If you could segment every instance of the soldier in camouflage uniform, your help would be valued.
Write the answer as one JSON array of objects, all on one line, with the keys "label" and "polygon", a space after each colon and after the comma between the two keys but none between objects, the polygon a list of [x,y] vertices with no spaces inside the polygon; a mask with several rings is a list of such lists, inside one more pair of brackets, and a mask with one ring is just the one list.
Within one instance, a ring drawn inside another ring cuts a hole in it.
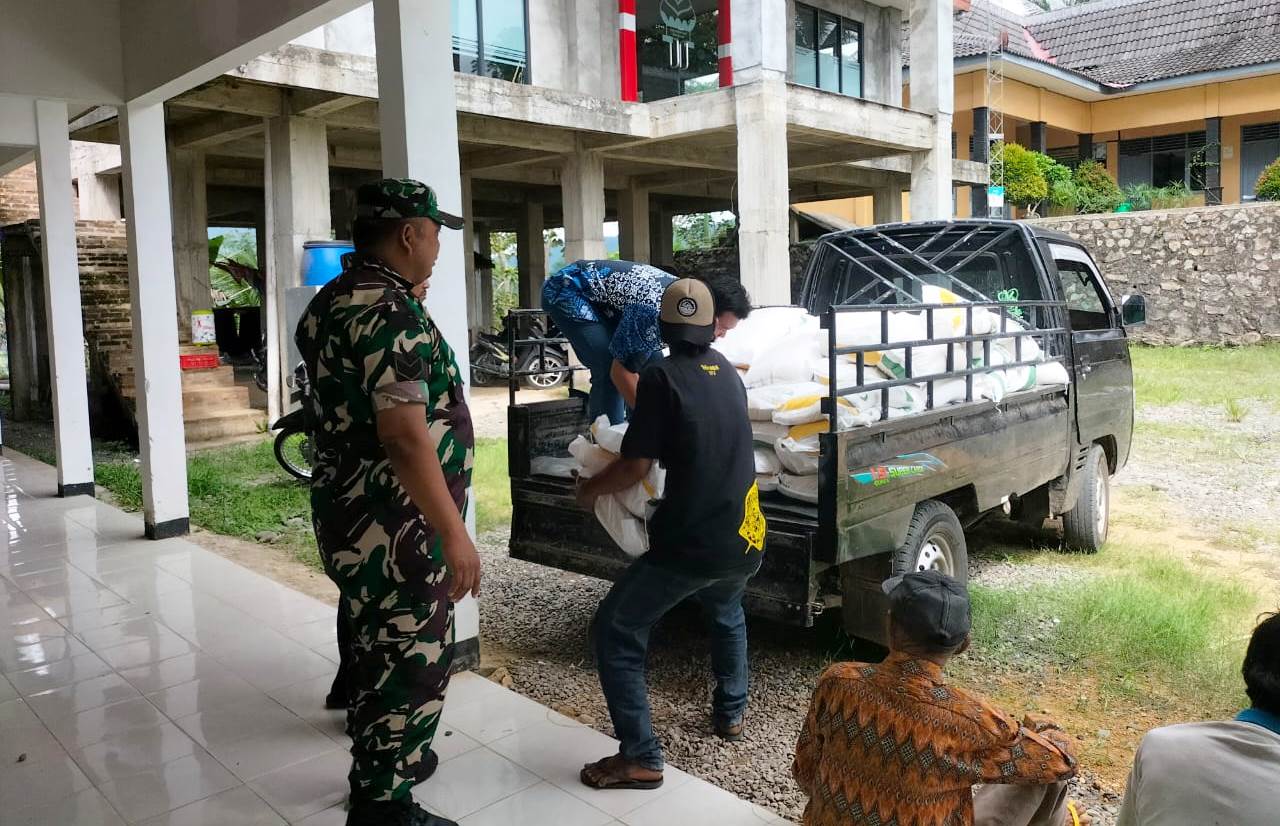
[{"label": "soldier in camouflage uniform", "polygon": [[410,789],[433,771],[436,761],[430,747],[444,702],[453,648],[453,602],[479,590],[480,562],[462,520],[473,462],[473,431],[454,354],[414,293],[430,277],[439,249],[440,227],[461,228],[462,219],[439,210],[433,190],[413,180],[388,179],[359,188],[353,235],[356,249],[341,274],[318,292],[297,327],[296,340],[313,384],[307,414],[315,448],[312,499],[314,529],[327,574],[338,585],[351,632],[348,731],[352,738],[351,803],[347,826],[444,826],[453,822],[427,813],[412,800]]}]

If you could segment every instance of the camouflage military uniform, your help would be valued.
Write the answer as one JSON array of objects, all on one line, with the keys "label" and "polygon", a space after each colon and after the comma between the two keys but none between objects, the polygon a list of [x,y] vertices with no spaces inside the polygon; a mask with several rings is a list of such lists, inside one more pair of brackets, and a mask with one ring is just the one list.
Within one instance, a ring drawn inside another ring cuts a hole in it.
[{"label": "camouflage military uniform", "polygon": [[348,724],[354,759],[350,779],[353,800],[407,800],[433,739],[443,705],[452,656],[453,616],[440,540],[398,480],[376,433],[375,411],[399,404],[422,404],[449,490],[460,512],[464,511],[473,461],[473,432],[455,356],[418,300],[409,294],[413,284],[374,258],[355,256],[346,270],[317,294],[298,325],[296,340],[312,380],[313,391],[307,413],[316,449],[311,495],[315,533],[327,574],[337,585],[351,620],[353,669]]}]

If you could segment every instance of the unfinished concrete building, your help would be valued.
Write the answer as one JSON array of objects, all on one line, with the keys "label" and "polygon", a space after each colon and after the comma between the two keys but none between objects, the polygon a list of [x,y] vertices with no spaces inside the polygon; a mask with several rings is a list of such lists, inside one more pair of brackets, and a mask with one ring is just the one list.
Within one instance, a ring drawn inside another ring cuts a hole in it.
[{"label": "unfinished concrete building", "polygon": [[[985,182],[985,165],[951,160],[951,0],[817,0],[809,4],[784,0],[463,0],[453,3],[452,47],[467,248],[486,254],[490,231],[517,233],[523,306],[533,306],[545,271],[544,228],[564,227],[565,259],[605,257],[603,224],[619,221],[621,256],[643,261],[670,262],[672,215],[727,210],[737,214],[742,279],[759,303],[789,302],[789,204],[872,194],[878,221],[899,218],[905,191],[915,218],[950,216],[953,183]],[[277,292],[298,283],[301,244],[308,240],[348,237],[356,187],[383,169],[379,133],[387,124],[380,108],[373,9],[367,5],[166,103],[180,319],[209,304],[205,231],[209,225],[255,225],[274,272]],[[119,216],[103,178],[111,168],[99,165],[80,178],[83,219]],[[72,139],[112,144],[120,134],[114,109],[103,107],[72,122]],[[467,255],[469,327],[486,326],[491,290]],[[910,109],[903,105],[902,24],[911,31]],[[99,213],[83,214],[87,192]]]}]

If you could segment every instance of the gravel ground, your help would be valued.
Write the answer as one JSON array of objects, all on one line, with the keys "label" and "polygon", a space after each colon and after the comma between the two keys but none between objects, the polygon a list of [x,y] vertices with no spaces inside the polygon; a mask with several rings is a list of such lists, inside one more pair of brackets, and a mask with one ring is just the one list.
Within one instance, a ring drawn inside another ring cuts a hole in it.
[{"label": "gravel ground", "polygon": [[[1185,404],[1138,409],[1138,432],[1130,462],[1117,481],[1121,485],[1146,486],[1164,493],[1179,509],[1195,514],[1195,519],[1222,529],[1247,528],[1258,545],[1280,550],[1275,537],[1280,534],[1280,436],[1280,409],[1267,401],[1243,401],[1247,413],[1241,422],[1229,422],[1224,408]],[[1180,431],[1195,438],[1180,438]]]},{"label": "gravel ground", "polygon": [[[838,653],[848,659],[835,632],[822,628],[798,636],[793,629],[758,621],[750,621],[749,636],[752,649],[751,698],[745,740],[726,744],[712,734],[709,718],[711,683],[707,641],[697,611],[678,610],[662,621],[652,637],[648,679],[655,726],[670,763],[798,822],[805,802],[790,776],[794,745],[817,677]],[[515,690],[612,735],[612,730],[586,642],[586,627],[609,585],[603,581],[511,559],[506,555],[507,533],[495,532],[480,538],[486,574],[481,613],[487,658],[503,665],[513,678]],[[1072,794],[1092,811],[1096,826],[1113,824],[1117,800],[1085,773],[1076,782]],[[975,572],[983,581],[1010,582],[1015,573],[1011,564],[996,561],[979,563]],[[1021,566],[1017,569],[1037,582],[1063,575],[1051,566]]]}]

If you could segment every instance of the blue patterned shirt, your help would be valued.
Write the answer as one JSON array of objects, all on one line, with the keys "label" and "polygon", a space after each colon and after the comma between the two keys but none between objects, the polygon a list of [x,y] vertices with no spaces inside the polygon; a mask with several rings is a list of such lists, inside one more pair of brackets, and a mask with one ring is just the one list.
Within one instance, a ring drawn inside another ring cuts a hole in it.
[{"label": "blue patterned shirt", "polygon": [[616,324],[610,347],[612,356],[633,372],[637,372],[662,345],[658,325],[658,314],[662,294],[674,278],[656,267],[636,262],[617,260],[584,260],[573,262],[549,277],[543,287],[543,306],[556,308],[571,318],[583,321]]}]

